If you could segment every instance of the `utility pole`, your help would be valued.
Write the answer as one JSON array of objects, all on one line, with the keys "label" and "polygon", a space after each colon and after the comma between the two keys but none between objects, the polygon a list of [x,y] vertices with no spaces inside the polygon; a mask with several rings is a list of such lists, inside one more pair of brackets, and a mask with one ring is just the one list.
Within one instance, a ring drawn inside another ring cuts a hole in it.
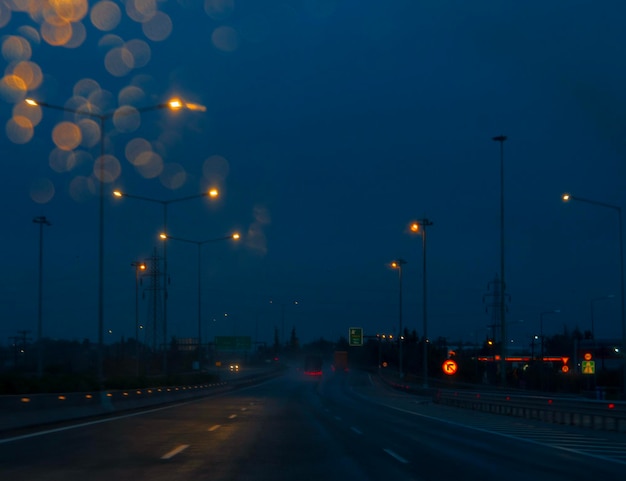
[{"label": "utility pole", "polygon": [[[508,294],[501,291],[502,284],[497,273],[494,279],[489,283],[487,288],[489,292],[483,295],[483,303],[485,303],[487,299],[491,299],[485,308],[486,313],[491,311],[491,323],[487,325],[491,333],[491,338],[495,343],[497,338],[496,329],[497,327],[501,327],[503,321],[502,317],[502,312],[507,310],[507,300],[510,301],[510,297]],[[500,336],[501,347],[500,352],[505,353],[506,351],[506,339]],[[501,360],[501,369],[506,366],[506,360]],[[504,356],[505,354],[500,354]]]},{"label": "utility pole", "polygon": [[506,290],[505,275],[505,234],[504,195],[504,142],[508,139],[503,134],[492,138],[492,140],[500,143],[500,270],[501,294],[502,300],[500,306],[501,338],[502,338],[501,353],[501,377],[502,387],[506,387],[506,353],[507,349],[506,320],[506,312],[504,298]]},{"label": "utility pole", "polygon": [[[157,347],[157,341],[159,334],[159,320],[160,316],[159,307],[163,305],[159,301],[161,292],[163,291],[161,284],[162,273],[159,269],[159,262],[161,259],[157,253],[156,247],[153,254],[147,263],[148,267],[147,277],[149,280],[149,285],[145,289],[149,292],[148,313],[148,320],[146,330],[146,344],[151,346],[152,350],[152,354],[151,359],[156,359]],[[152,362],[150,362],[147,368],[147,372],[149,373]]]},{"label": "utility pole", "polygon": [[487,288],[489,292],[483,295],[483,304],[488,298],[492,300],[487,305],[485,310],[492,313],[491,322],[487,327],[489,327],[492,333],[492,339],[495,341],[497,337],[495,328],[501,326],[501,321],[502,323],[501,314],[503,304],[506,311],[506,299],[510,300],[509,296],[501,292],[501,283],[497,273],[491,282],[489,282]]},{"label": "utility pole", "polygon": [[43,354],[44,349],[42,337],[43,330],[42,325],[42,296],[43,288],[42,290],[43,282],[43,227],[52,225],[45,216],[38,216],[33,219],[33,223],[39,224],[39,251],[38,274],[38,307],[37,342],[38,348],[37,373],[40,378],[43,374]]}]

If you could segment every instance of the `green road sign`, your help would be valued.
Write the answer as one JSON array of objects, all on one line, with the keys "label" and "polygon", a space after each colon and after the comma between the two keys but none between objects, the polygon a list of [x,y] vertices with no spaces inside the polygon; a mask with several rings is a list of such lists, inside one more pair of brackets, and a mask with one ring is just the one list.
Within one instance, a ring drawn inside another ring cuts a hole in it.
[{"label": "green road sign", "polygon": [[215,336],[215,347],[217,350],[230,351],[234,351],[251,350],[251,336]]},{"label": "green road sign", "polygon": [[363,328],[359,328],[353,327],[349,329],[349,345],[352,346],[362,346],[363,344]]},{"label": "green road sign", "polygon": [[582,374],[595,374],[595,361],[583,361],[581,362]]}]

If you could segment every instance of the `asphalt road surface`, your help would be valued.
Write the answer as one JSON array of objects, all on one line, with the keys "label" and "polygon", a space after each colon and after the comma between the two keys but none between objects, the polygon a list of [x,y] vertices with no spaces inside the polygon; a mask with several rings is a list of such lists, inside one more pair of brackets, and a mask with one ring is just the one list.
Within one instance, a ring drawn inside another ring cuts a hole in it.
[{"label": "asphalt road surface", "polygon": [[626,469],[626,435],[556,425],[438,406],[426,399],[390,390],[365,372],[335,374],[327,371],[321,378],[311,378],[294,369],[283,376],[258,385],[190,402],[111,417],[6,433],[0,439],[0,479],[15,481],[113,481],[326,480],[441,480],[570,481],[596,479],[621,479]]}]

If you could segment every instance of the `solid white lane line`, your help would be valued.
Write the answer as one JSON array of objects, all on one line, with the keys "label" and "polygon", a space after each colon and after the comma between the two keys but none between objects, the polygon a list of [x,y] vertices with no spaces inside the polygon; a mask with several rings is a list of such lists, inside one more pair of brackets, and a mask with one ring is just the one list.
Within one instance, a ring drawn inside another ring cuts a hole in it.
[{"label": "solid white lane line", "polygon": [[162,460],[166,460],[170,459],[183,451],[189,447],[189,445],[181,445],[167,453],[161,457]]},{"label": "solid white lane line", "polygon": [[398,461],[404,464],[408,464],[410,462],[390,449],[384,449],[384,451]]},{"label": "solid white lane line", "polygon": [[227,418],[230,419],[235,419],[237,416],[237,414],[232,414]]},{"label": "solid white lane line", "polygon": [[362,431],[361,431],[357,428],[353,426],[352,428],[351,426],[351,430],[357,434],[361,435],[363,434]]},{"label": "solid white lane line", "polygon": [[215,431],[221,427],[221,425],[215,425],[211,427],[207,430],[210,432],[211,432]]}]

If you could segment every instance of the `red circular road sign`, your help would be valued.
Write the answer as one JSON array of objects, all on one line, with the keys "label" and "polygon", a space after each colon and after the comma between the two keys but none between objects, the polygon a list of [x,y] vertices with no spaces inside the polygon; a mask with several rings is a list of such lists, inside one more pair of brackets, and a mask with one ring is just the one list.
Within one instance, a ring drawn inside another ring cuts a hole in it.
[{"label": "red circular road sign", "polygon": [[452,375],[456,373],[457,371],[458,366],[456,362],[455,361],[451,359],[446,359],[442,365],[443,372],[448,375]]}]

